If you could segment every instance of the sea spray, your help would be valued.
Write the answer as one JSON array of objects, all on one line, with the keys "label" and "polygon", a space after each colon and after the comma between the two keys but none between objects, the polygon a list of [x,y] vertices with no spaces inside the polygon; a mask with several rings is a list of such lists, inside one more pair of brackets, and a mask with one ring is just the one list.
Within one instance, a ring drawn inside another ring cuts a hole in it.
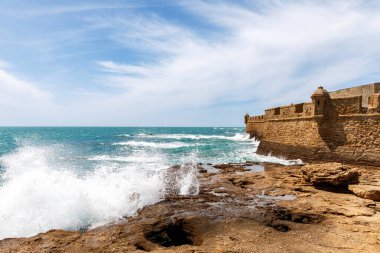
[{"label": "sea spray", "polygon": [[165,193],[171,195],[195,195],[199,194],[199,182],[198,177],[199,173],[198,166],[198,152],[194,151],[187,156],[180,159],[181,165],[172,166],[165,171],[165,184],[166,188]]},{"label": "sea spray", "polygon": [[179,192],[180,195],[198,195],[199,191],[198,170],[197,164],[191,163],[193,164],[187,164],[181,165],[180,169],[182,176],[179,180],[180,189]]},{"label": "sea spray", "polygon": [[130,166],[114,168],[105,165],[97,168],[92,172],[82,176],[75,173],[72,169],[61,167],[58,163],[53,163],[49,156],[55,156],[54,150],[41,147],[21,147],[15,152],[5,156],[1,160],[5,171],[3,175],[4,182],[0,190],[0,238],[10,237],[29,236],[51,229],[79,229],[85,227],[101,225],[123,217],[135,214],[137,210],[147,205],[152,204],[162,199],[164,191],[163,168],[154,171]]},{"label": "sea spray", "polygon": [[165,175],[165,193],[168,195],[197,195],[199,192],[198,169],[197,164],[193,163],[187,163],[185,164],[172,166],[166,170]]}]

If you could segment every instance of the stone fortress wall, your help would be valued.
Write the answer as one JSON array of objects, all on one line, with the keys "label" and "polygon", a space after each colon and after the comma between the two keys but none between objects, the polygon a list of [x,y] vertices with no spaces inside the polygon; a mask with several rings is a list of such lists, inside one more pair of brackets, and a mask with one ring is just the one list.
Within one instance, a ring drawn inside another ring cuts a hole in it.
[{"label": "stone fortress wall", "polygon": [[362,106],[367,108],[370,103],[369,98],[372,94],[380,93],[380,83],[372,83],[374,84],[370,84],[353,87],[335,91],[329,92],[331,98],[333,99],[340,98],[344,98],[356,96],[362,96]]},{"label": "stone fortress wall", "polygon": [[250,136],[261,140],[257,152],[264,155],[269,153],[289,158],[300,158],[304,160],[332,160],[346,162],[380,165],[380,83],[375,83],[332,92],[328,92],[320,86],[311,96],[312,102],[290,105],[267,109],[264,115],[250,117],[249,115],[245,115],[246,131]]}]

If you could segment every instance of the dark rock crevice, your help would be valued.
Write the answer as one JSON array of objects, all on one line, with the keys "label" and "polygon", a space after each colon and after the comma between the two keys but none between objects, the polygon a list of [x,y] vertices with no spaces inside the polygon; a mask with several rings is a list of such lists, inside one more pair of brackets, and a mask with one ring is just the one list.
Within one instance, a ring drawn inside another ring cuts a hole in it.
[{"label": "dark rock crevice", "polygon": [[187,221],[183,219],[173,221],[165,222],[160,222],[153,224],[151,228],[144,233],[145,238],[149,241],[162,246],[167,247],[185,245],[194,245],[199,244],[199,240],[196,239],[194,233],[192,225]]}]

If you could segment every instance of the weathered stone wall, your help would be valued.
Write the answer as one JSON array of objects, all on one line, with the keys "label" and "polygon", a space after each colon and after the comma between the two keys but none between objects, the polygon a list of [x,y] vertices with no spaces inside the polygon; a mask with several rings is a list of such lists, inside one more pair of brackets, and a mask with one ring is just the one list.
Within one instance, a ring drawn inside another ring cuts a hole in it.
[{"label": "weathered stone wall", "polygon": [[373,94],[369,99],[369,103],[368,112],[371,113],[380,113],[380,93],[376,93],[378,94]]},{"label": "weathered stone wall", "polygon": [[309,102],[311,103],[304,103],[304,111],[303,116],[308,117],[308,116],[312,116],[314,113],[314,107],[313,103]]},{"label": "weathered stone wall", "polygon": [[271,142],[277,142],[285,144],[300,146],[315,146],[318,142],[318,126],[313,117],[306,117],[302,118],[283,119],[277,120],[275,119],[267,121],[264,126],[263,133],[263,137],[266,141]]},{"label": "weathered stone wall", "polygon": [[300,158],[306,161],[311,160],[331,160],[347,162],[380,165],[380,114],[358,114],[356,115],[341,116],[335,119],[325,119],[321,116],[275,120],[270,120],[265,123],[261,141],[258,149],[258,153],[263,154],[271,153],[275,155],[291,158]]},{"label": "weathered stone wall", "polygon": [[[249,117],[249,123],[258,122],[274,119],[284,119],[304,117],[309,117],[314,115],[314,107],[313,103],[309,102],[310,103],[293,104],[285,106],[278,107],[265,110],[265,115],[262,115]],[[347,114],[353,114],[362,113],[362,96],[355,96],[353,97],[331,99],[332,107],[331,109],[333,113],[346,115]],[[253,127],[247,127],[251,129]]]},{"label": "weathered stone wall", "polygon": [[380,83],[372,83],[374,84],[370,84],[348,88],[340,90],[329,92],[330,96],[332,99],[339,98],[345,98],[355,96],[361,96],[363,97],[362,102],[362,106],[364,107],[368,107],[368,97],[373,94],[376,93],[380,92]]},{"label": "weathered stone wall", "polygon": [[287,118],[302,117],[309,116],[313,115],[314,107],[312,103],[301,103],[299,104],[293,104],[285,106],[278,107],[265,110],[265,118],[266,120],[273,119],[282,119]]},{"label": "weathered stone wall", "polygon": [[262,135],[263,136],[265,121],[257,121],[249,120],[247,125],[246,126],[246,132],[250,134],[250,136],[259,139],[261,139]]},{"label": "weathered stone wall", "polygon": [[270,154],[291,158],[296,158],[307,159],[315,156],[316,152],[324,146],[322,140],[319,135],[318,129],[318,125],[314,117],[299,117],[301,118],[285,119],[276,119],[265,121],[264,129],[259,147],[257,152],[261,154]]},{"label": "weathered stone wall", "polygon": [[265,110],[265,115],[248,117],[246,123],[246,130],[251,136],[261,140],[258,150],[262,155],[270,153],[290,158],[300,158],[304,160],[331,160],[380,165],[380,94],[374,92],[380,92],[380,83],[375,83],[328,93],[322,86],[312,94],[312,103],[293,104]]},{"label": "weathered stone wall", "polygon": [[380,93],[380,83],[375,83],[374,86],[374,93]]},{"label": "weathered stone wall", "polygon": [[331,110],[340,115],[355,114],[363,113],[362,112],[362,96],[353,96],[355,97],[344,98],[340,98],[332,99],[331,101],[334,107],[333,109]]},{"label": "weathered stone wall", "polygon": [[[373,114],[369,115],[357,114],[359,115],[340,116],[335,127],[333,125],[335,132],[341,132],[340,137],[341,145],[337,145],[334,150],[333,146],[331,150],[335,156],[341,160],[350,160],[354,162],[372,163],[380,165],[380,114]],[[334,133],[333,129],[329,130]]]}]

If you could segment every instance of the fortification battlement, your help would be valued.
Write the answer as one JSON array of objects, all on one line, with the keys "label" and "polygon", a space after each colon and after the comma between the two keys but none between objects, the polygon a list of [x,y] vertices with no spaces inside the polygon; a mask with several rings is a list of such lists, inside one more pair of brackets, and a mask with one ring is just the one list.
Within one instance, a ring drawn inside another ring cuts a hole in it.
[{"label": "fortification battlement", "polygon": [[374,84],[369,84],[345,89],[329,92],[320,86],[311,96],[312,101],[303,103],[289,105],[266,109],[264,115],[253,116],[245,115],[245,123],[252,122],[262,122],[268,120],[274,120],[295,118],[299,117],[330,116],[333,114],[336,116],[340,115],[361,114],[369,114],[380,113],[380,83],[372,83]]},{"label": "fortification battlement", "polygon": [[380,82],[331,92],[320,86],[311,96],[311,102],[290,105],[266,109],[264,115],[253,116],[245,115],[246,131],[251,136],[261,141],[257,150],[258,154],[271,154],[291,158],[299,158],[307,160],[327,160],[369,164],[380,166]]}]

